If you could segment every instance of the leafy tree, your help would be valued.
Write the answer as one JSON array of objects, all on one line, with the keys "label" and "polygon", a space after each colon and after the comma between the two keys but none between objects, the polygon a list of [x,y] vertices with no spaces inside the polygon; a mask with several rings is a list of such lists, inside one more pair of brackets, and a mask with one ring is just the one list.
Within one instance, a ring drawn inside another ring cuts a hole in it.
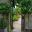
[{"label": "leafy tree", "polygon": [[[32,2],[32,0],[17,0],[18,4],[20,3],[21,13],[22,14],[22,21],[24,19],[24,22],[25,22],[25,14],[27,14],[28,13],[28,18],[29,18],[29,14],[31,12],[30,10],[32,6],[31,6],[32,5],[31,2]],[[19,2],[18,2],[19,1]],[[24,16],[23,15],[24,15]],[[23,21],[22,22],[23,22]],[[25,23],[24,23],[25,24]],[[25,25],[24,26],[25,26]],[[23,28],[22,28],[23,29]]]},{"label": "leafy tree", "polygon": [[10,5],[3,3],[1,3],[0,6],[0,13],[9,13],[10,11]]},{"label": "leafy tree", "polygon": [[[29,21],[29,13],[31,12],[29,11],[31,7],[31,0],[25,0],[21,2],[21,12],[23,15],[22,15],[22,20],[24,18],[24,22],[25,22],[25,14],[27,14],[28,13],[28,21]],[[24,23],[24,27],[25,27],[25,23]],[[24,16],[23,16],[24,15]]]}]

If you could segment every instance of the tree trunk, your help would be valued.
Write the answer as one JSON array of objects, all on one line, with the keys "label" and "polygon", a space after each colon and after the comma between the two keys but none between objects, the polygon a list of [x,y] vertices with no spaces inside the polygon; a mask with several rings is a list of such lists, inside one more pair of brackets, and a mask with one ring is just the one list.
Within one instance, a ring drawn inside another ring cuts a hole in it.
[{"label": "tree trunk", "polygon": [[24,32],[25,26],[25,15],[23,16],[22,14],[22,21],[21,22],[22,26],[21,27]]},{"label": "tree trunk", "polygon": [[10,24],[12,30],[13,28],[13,7],[11,7],[11,13],[10,17],[11,15],[10,19],[11,17]]},{"label": "tree trunk", "polygon": [[12,32],[11,31],[10,27],[11,29],[10,24],[10,13],[6,16],[8,16],[7,20],[8,20],[7,26],[8,24],[7,30],[8,32]]}]

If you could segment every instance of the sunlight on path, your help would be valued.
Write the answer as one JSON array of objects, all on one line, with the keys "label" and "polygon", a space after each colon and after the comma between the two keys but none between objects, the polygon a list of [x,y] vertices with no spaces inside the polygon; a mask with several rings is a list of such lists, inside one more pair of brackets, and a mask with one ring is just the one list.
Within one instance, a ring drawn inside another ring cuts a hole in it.
[{"label": "sunlight on path", "polygon": [[19,20],[14,22],[13,24],[14,30],[13,28],[13,32],[21,32],[21,15],[19,19]]}]

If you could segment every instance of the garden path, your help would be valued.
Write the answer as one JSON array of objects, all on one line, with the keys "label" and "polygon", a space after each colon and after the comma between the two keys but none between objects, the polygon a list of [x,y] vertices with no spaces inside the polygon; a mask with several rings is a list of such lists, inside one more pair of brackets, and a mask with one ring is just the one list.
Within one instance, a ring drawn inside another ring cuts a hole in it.
[{"label": "garden path", "polygon": [[18,20],[19,21],[15,21],[13,24],[13,28],[14,26],[13,32],[21,32],[21,14],[20,17]]}]

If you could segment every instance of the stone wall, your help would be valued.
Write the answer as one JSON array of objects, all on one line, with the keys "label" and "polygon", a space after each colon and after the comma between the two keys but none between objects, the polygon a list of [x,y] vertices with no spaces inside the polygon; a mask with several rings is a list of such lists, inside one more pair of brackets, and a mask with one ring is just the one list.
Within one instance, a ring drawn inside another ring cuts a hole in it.
[{"label": "stone wall", "polygon": [[32,29],[32,15],[30,13],[29,18],[29,22],[28,19],[28,15],[29,14],[25,15],[25,29]]}]

